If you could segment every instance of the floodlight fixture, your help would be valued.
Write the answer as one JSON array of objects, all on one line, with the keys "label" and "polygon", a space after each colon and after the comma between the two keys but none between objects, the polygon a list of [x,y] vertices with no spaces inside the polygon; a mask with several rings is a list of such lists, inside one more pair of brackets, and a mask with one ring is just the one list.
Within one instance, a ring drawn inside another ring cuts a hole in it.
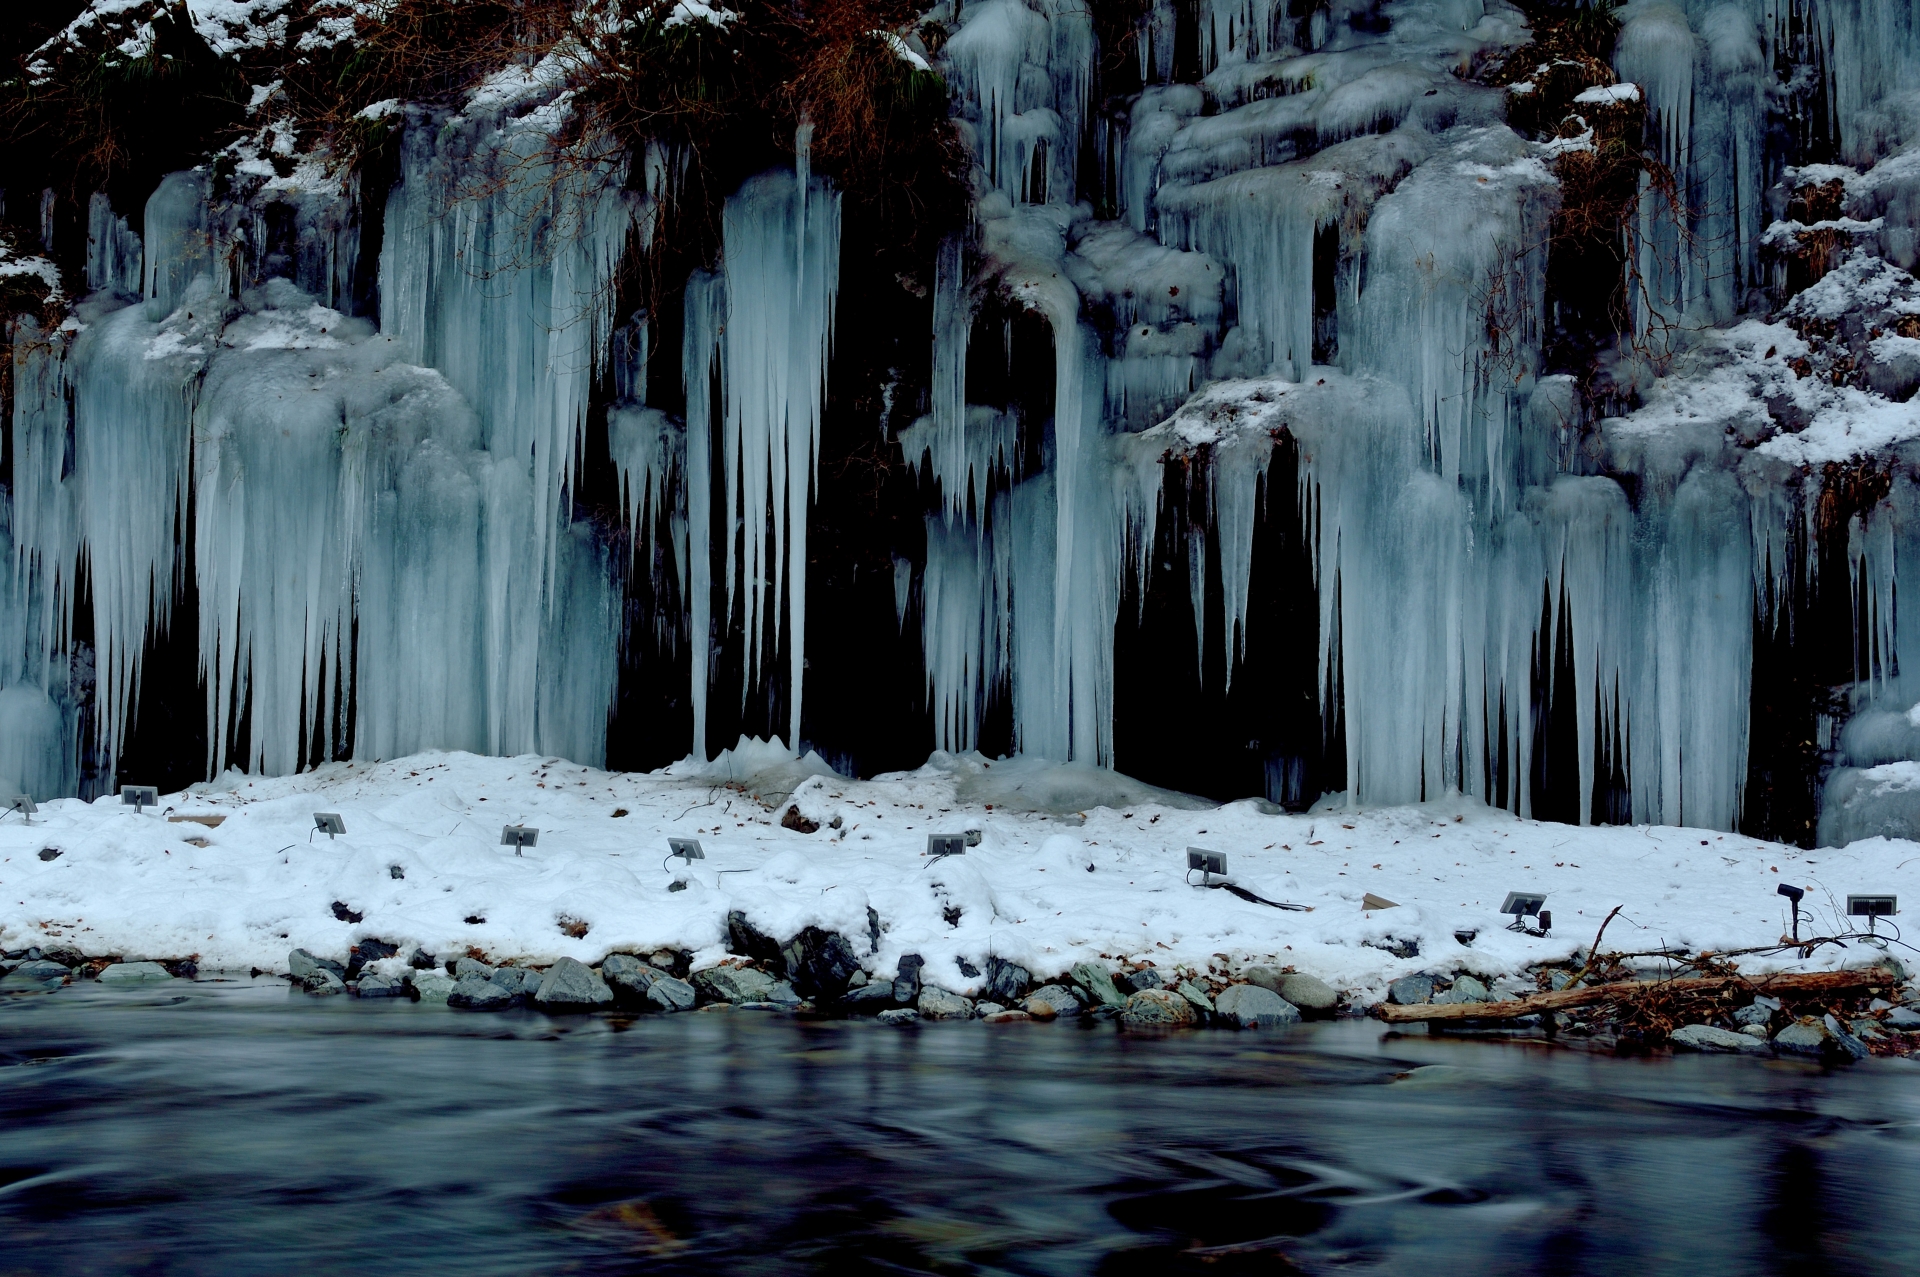
[{"label": "floodlight fixture", "polygon": [[1513,918],[1507,929],[1515,931],[1528,932],[1524,919],[1528,917],[1538,917],[1542,922],[1542,935],[1550,925],[1550,914],[1542,914],[1546,898],[1545,893],[1508,892],[1499,912]]},{"label": "floodlight fixture", "polygon": [[928,834],[925,856],[935,859],[964,854],[968,845],[967,835],[963,832],[954,834]]},{"label": "floodlight fixture", "polygon": [[508,825],[503,827],[500,845],[516,847],[516,855],[523,855],[524,848],[537,846],[539,832],[538,828],[519,825]]},{"label": "floodlight fixture", "polygon": [[314,832],[326,832],[331,839],[347,832],[343,819],[338,813],[315,812],[313,816],[315,828]]},{"label": "floodlight fixture", "polygon": [[30,795],[23,793],[14,794],[8,802],[6,810],[20,812],[23,822],[30,824],[32,815],[37,814],[37,807]]},{"label": "floodlight fixture", "polygon": [[152,786],[121,785],[120,793],[123,804],[136,807],[136,814],[140,814],[145,805],[157,805],[158,797],[156,788]]},{"label": "floodlight fixture", "polygon": [[1875,924],[1878,917],[1894,915],[1897,911],[1897,897],[1891,894],[1850,894],[1847,898],[1847,913],[1851,916],[1866,916],[1869,921],[1869,934],[1875,934]]},{"label": "floodlight fixture", "polygon": [[1202,887],[1211,887],[1214,874],[1225,878],[1227,872],[1227,859],[1224,853],[1217,852],[1190,846],[1187,850],[1188,875],[1197,870],[1203,874]]},{"label": "floodlight fixture", "polygon": [[1805,889],[1782,882],[1776,887],[1777,894],[1787,898],[1792,904],[1792,922],[1791,939],[1797,943],[1799,939],[1800,903],[1805,894]]}]

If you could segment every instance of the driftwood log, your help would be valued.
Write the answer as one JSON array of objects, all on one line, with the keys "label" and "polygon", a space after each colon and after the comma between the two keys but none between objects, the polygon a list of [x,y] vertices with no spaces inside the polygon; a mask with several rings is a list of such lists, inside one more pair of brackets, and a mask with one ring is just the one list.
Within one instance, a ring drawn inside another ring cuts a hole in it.
[{"label": "driftwood log", "polygon": [[1372,1008],[1372,1015],[1389,1023],[1401,1023],[1458,1020],[1507,1020],[1547,1011],[1564,1010],[1606,1002],[1622,1002],[1652,994],[1707,995],[1738,987],[1759,994],[1814,995],[1897,983],[1891,971],[1880,967],[1831,972],[1791,973],[1751,977],[1699,977],[1654,981],[1625,981],[1546,992],[1502,1002],[1405,1005],[1381,1003]]}]

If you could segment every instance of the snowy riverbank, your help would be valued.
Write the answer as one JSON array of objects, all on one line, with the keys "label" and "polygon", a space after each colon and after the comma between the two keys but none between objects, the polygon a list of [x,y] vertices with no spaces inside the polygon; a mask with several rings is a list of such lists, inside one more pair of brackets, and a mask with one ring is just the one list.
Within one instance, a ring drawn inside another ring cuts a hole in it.
[{"label": "snowy riverbank", "polygon": [[[1366,1005],[1403,974],[1468,972],[1493,981],[1582,950],[1615,904],[1607,948],[1722,950],[1769,944],[1788,926],[1779,882],[1807,886],[1808,935],[1846,930],[1833,902],[1851,892],[1899,892],[1920,868],[1920,845],[1878,839],[1809,852],[1729,834],[1674,828],[1580,828],[1526,821],[1463,799],[1357,813],[1269,814],[1253,801],[1196,809],[1193,800],[1090,769],[941,757],[918,771],[853,782],[761,746],[644,775],[607,773],[549,759],[430,754],[271,779],[228,774],[138,813],[115,798],[45,802],[30,826],[11,813],[0,824],[0,949],[70,948],[92,957],[195,958],[201,969],[286,970],[290,949],[340,955],[364,937],[450,956],[475,951],[494,961],[597,960],[612,951],[686,950],[696,971],[725,958],[730,911],[777,938],[813,925],[848,936],[866,970],[891,977],[903,953],[923,956],[926,982],[966,994],[979,989],[989,956],[1019,964],[1043,980],[1088,959],[1229,970],[1261,962],[1314,974]],[[1185,849],[1192,844],[1226,853],[1234,882],[1262,898],[1312,906],[1289,912],[1187,884]],[[1555,925],[1544,939],[1506,931],[1496,909],[1510,890],[1545,892]],[[1746,970],[1853,965],[1874,955],[1860,947],[1823,949],[1809,962],[1754,956]],[[929,863],[927,834],[979,830],[965,855]],[[663,865],[668,835],[701,838],[707,859]],[[540,842],[521,856],[499,842],[503,824],[538,826]],[[346,836],[310,835],[316,810],[341,814]],[[1367,893],[1398,903],[1393,908],[1363,908]]]}]

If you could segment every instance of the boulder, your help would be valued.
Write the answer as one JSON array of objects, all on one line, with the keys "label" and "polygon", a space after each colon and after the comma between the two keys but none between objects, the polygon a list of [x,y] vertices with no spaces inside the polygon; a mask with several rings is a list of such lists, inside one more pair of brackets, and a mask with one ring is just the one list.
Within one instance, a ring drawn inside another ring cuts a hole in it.
[{"label": "boulder", "polygon": [[1035,990],[1025,1002],[1025,1009],[1033,1019],[1069,1018],[1079,1016],[1083,1010],[1081,1002],[1066,987],[1059,985],[1045,985]]},{"label": "boulder", "polygon": [[849,991],[840,1001],[840,1005],[851,1014],[872,1014],[896,1006],[893,983],[889,981],[871,983]]},{"label": "boulder", "polygon": [[844,936],[815,927],[807,927],[781,947],[780,955],[785,972],[795,991],[806,998],[824,1001],[838,997],[846,991],[850,978],[861,968],[852,946]]},{"label": "boulder", "polygon": [[71,973],[65,965],[45,958],[35,958],[23,962],[5,977],[5,982],[16,987],[31,985],[47,986],[61,983],[70,978]]},{"label": "boulder", "polygon": [[1388,988],[1388,1002],[1403,1005],[1415,1005],[1429,1003],[1432,999],[1435,984],[1432,978],[1424,975],[1412,975],[1392,981]]},{"label": "boulder", "polygon": [[315,970],[299,982],[307,992],[321,996],[329,996],[346,992],[345,982],[331,970],[321,968]]},{"label": "boulder", "polygon": [[1197,1010],[1210,1014],[1215,1010],[1213,1000],[1204,990],[1190,980],[1182,980],[1174,989]]},{"label": "boulder", "polygon": [[1464,974],[1456,977],[1449,991],[1455,1003],[1484,1003],[1492,1000],[1492,996],[1487,986],[1476,977]]},{"label": "boulder", "polygon": [[516,1000],[516,996],[488,978],[475,974],[469,974],[457,980],[447,999],[448,1005],[457,1008],[480,1010],[499,1010],[512,1006]]},{"label": "boulder", "polygon": [[991,956],[986,961],[987,985],[985,994],[995,1000],[1010,1005],[1023,1000],[1031,987],[1032,979],[1030,972],[1025,967]]},{"label": "boulder", "polygon": [[340,976],[344,977],[346,969],[343,964],[329,959],[319,958],[304,949],[293,949],[288,956],[289,973],[295,981],[303,981],[317,970],[329,970]]},{"label": "boulder", "polygon": [[451,977],[436,970],[425,970],[414,973],[411,986],[418,1001],[431,1004],[446,1004],[456,982]]},{"label": "boulder", "polygon": [[1105,966],[1090,962],[1082,962],[1074,966],[1070,974],[1071,979],[1089,994],[1091,999],[1101,1005],[1118,1009],[1125,1005],[1126,997],[1120,993],[1110,973]]},{"label": "boulder", "polygon": [[114,963],[102,970],[96,979],[101,983],[111,985],[136,985],[171,981],[174,977],[160,964],[148,961]]},{"label": "boulder", "polygon": [[941,1020],[973,1018],[975,1013],[974,1003],[969,999],[934,986],[927,986],[922,989],[916,1004],[921,1018]]},{"label": "boulder", "polygon": [[915,1009],[908,1007],[897,1007],[881,1012],[876,1018],[880,1023],[890,1025],[901,1025],[916,1022],[919,1018],[919,1014]]},{"label": "boulder", "polygon": [[1709,1053],[1747,1053],[1766,1050],[1765,1043],[1744,1033],[1733,1032],[1702,1024],[1690,1024],[1674,1031],[1669,1039],[1675,1050]]},{"label": "boulder", "polygon": [[1154,967],[1147,967],[1126,973],[1121,977],[1116,979],[1116,986],[1123,980],[1128,985],[1130,993],[1151,989],[1161,989],[1169,986],[1170,982],[1164,974]]},{"label": "boulder", "polygon": [[1864,1043],[1840,1027],[1832,1016],[1820,1017],[1803,1017],[1782,1028],[1773,1038],[1773,1046],[1778,1051],[1790,1054],[1821,1059],[1831,1062],[1850,1062],[1867,1057],[1868,1051]]},{"label": "boulder", "polygon": [[361,975],[352,988],[352,992],[357,996],[363,998],[377,998],[403,996],[405,992],[405,985],[396,979],[371,973]]},{"label": "boulder", "polygon": [[721,966],[697,972],[692,979],[693,987],[709,1001],[736,1004],[767,1001],[776,982],[772,976],[750,967]]},{"label": "boulder", "polygon": [[543,973],[526,968],[513,966],[503,966],[495,969],[490,981],[515,997],[531,998],[537,991],[544,978]]},{"label": "boulder", "polygon": [[728,951],[733,954],[769,964],[782,963],[781,944],[754,926],[743,911],[735,910],[730,912],[727,919],[729,938]]},{"label": "boulder", "polygon": [[610,955],[602,964],[602,974],[614,992],[616,1004],[650,1007],[648,995],[653,985],[659,980],[672,978],[659,969],[625,955]]},{"label": "boulder", "polygon": [[584,964],[573,958],[562,958],[549,968],[534,998],[535,1005],[544,1010],[565,1010],[588,1009],[612,1005],[613,994],[607,983]]},{"label": "boulder", "polygon": [[665,1012],[685,1011],[693,1008],[697,999],[696,991],[690,983],[671,976],[663,975],[651,982],[646,994],[647,1001],[658,1010]]},{"label": "boulder", "polygon": [[1305,1013],[1330,1013],[1338,1008],[1339,992],[1318,977],[1305,973],[1293,972],[1285,975],[1273,991]]},{"label": "boulder", "polygon": [[911,1004],[918,998],[921,987],[920,973],[925,964],[923,958],[917,954],[904,954],[899,960],[894,981],[894,1001],[900,1004]]},{"label": "boulder", "polygon": [[492,978],[495,968],[491,965],[469,957],[460,957],[454,964],[452,974],[456,981],[471,977],[487,980]]},{"label": "boulder", "polygon": [[1299,1022],[1302,1018],[1298,1009],[1277,994],[1260,986],[1249,984],[1234,984],[1215,997],[1215,1011],[1227,1025],[1239,1028],[1259,1028],[1284,1026]]},{"label": "boulder", "polygon": [[1140,1026],[1182,1026],[1192,1024],[1196,1018],[1195,1008],[1182,996],[1170,990],[1158,988],[1148,988],[1137,991],[1128,998],[1120,1015],[1126,1024]]}]

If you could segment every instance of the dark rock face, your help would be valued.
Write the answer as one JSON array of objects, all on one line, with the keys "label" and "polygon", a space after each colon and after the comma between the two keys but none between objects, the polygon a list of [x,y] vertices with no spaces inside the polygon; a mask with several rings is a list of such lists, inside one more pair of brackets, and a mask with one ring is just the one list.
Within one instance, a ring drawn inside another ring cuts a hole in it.
[{"label": "dark rock face", "polygon": [[1023,967],[996,957],[988,957],[986,969],[988,982],[985,996],[991,1001],[1005,1005],[1013,1005],[1023,1000],[1031,987],[1032,980],[1030,972]]},{"label": "dark rock face", "polygon": [[921,989],[920,973],[925,961],[919,954],[906,954],[899,959],[897,974],[893,982],[893,995],[895,1002],[903,1005],[915,1003]]},{"label": "dark rock face", "polygon": [[780,955],[787,975],[795,991],[803,998],[822,1000],[837,998],[844,994],[853,975],[860,970],[860,965],[851,945],[844,936],[809,926],[783,946]]},{"label": "dark rock face", "polygon": [[781,946],[775,939],[754,927],[744,912],[736,910],[728,914],[729,943],[728,952],[760,962],[783,965]]}]

